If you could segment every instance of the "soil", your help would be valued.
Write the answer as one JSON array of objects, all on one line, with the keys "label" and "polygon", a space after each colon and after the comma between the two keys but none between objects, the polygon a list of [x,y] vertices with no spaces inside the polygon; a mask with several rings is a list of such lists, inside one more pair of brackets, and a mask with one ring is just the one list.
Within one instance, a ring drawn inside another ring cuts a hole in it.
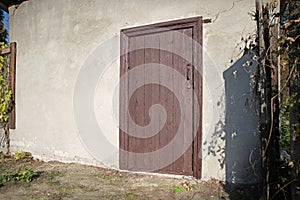
[{"label": "soil", "polygon": [[53,200],[64,199],[127,199],[137,200],[140,199],[160,199],[164,200],[173,199],[199,199],[203,200],[236,199],[246,199],[249,194],[243,190],[232,190],[227,193],[223,184],[216,180],[204,181],[197,180],[190,177],[185,177],[173,178],[159,175],[147,174],[140,174],[128,172],[123,172],[115,170],[77,164],[70,164],[55,162],[42,162],[31,159],[22,159],[17,161],[11,157],[2,157],[0,160],[0,175],[7,174],[14,172],[23,167],[33,169],[35,173],[33,180],[29,182],[17,181],[11,181],[0,184],[0,199],[49,199]]}]

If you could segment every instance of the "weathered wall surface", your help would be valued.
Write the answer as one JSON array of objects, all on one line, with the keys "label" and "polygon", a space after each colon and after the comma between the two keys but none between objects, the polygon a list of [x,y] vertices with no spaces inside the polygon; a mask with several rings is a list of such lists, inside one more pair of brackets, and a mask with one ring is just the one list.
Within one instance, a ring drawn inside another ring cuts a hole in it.
[{"label": "weathered wall surface", "polygon": [[[231,66],[231,60],[236,61],[240,55],[241,37],[246,37],[255,31],[255,25],[248,13],[255,10],[254,1],[208,0],[196,0],[182,1],[178,0],[150,1],[129,0],[121,1],[87,0],[67,0],[63,1],[41,0],[30,0],[17,7],[10,7],[10,15],[11,41],[17,41],[17,92],[16,96],[17,114],[17,129],[11,132],[11,145],[12,151],[24,150],[32,152],[34,156],[46,160],[74,161],[91,164],[95,164],[118,168],[118,89],[115,88],[119,79],[119,61],[117,56],[119,51],[119,29],[196,16],[213,19],[211,23],[204,24],[203,47],[204,90],[203,99],[203,149],[202,156],[203,160],[202,175],[203,179],[216,178],[222,180],[226,179],[224,166],[222,162],[225,154],[212,152],[219,144],[224,150],[225,144],[224,138],[225,132],[225,87],[222,73]],[[98,126],[88,125],[85,130],[78,126],[78,120],[88,124],[93,122],[87,115],[77,116],[80,110],[84,112],[85,108],[74,109],[74,94],[77,90],[76,84],[80,81],[80,74],[85,70],[84,66],[88,63],[93,63],[93,57],[95,66],[105,69],[101,72],[97,71],[100,75],[93,86],[86,84],[86,89],[95,88],[93,95],[93,105],[85,105],[95,111],[90,115],[95,117]],[[92,136],[98,128],[110,144],[108,148],[100,138],[93,139],[92,143],[99,139],[99,145],[90,146],[82,142],[82,138]],[[98,157],[90,154],[96,149],[100,153]],[[103,63],[95,63],[101,56]]]}]

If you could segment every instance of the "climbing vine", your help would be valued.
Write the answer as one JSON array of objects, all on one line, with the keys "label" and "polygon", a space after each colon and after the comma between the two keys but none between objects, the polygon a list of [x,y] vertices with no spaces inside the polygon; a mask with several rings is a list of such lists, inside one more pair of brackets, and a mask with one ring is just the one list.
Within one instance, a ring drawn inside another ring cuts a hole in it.
[{"label": "climbing vine", "polygon": [[[261,34],[265,43],[265,58],[264,67],[266,74],[266,87],[269,92],[266,96],[265,100],[269,107],[270,117],[266,121],[265,130],[270,130],[266,138],[266,145],[264,149],[266,162],[264,166],[268,175],[264,184],[268,191],[267,199],[298,199],[297,193],[299,193],[300,179],[300,147],[300,99],[300,60],[299,56],[300,48],[300,0],[284,0],[280,1],[280,9],[276,9],[279,5],[278,0],[274,0],[269,3],[264,4],[261,21],[262,21],[263,32]],[[279,132],[276,130],[279,125]],[[279,19],[279,24],[276,19]]]},{"label": "climbing vine", "polygon": [[7,51],[8,46],[3,42],[0,42],[0,48],[1,52],[0,57],[0,153],[10,154],[10,148],[9,127],[9,115],[12,109],[12,91],[10,88],[9,82],[10,78],[10,69],[9,64],[10,60],[9,55],[8,53],[3,54],[3,51]]},{"label": "climbing vine", "polygon": [[260,66],[258,76],[262,90],[259,90],[260,103],[262,110],[260,113],[260,129],[262,136],[262,184],[263,196],[267,199],[299,199],[294,195],[299,194],[300,179],[299,175],[300,169],[300,97],[300,13],[300,0],[272,0],[270,1],[257,1],[257,11],[256,16],[259,35],[259,44]]},{"label": "climbing vine", "polygon": [[[0,123],[7,123],[9,118],[10,107],[12,95],[12,92],[9,87],[9,62],[8,58],[2,55],[0,55]],[[7,45],[6,45],[2,42],[0,45],[1,49],[3,49],[7,47]]]},{"label": "climbing vine", "polygon": [[[282,13],[281,28],[282,33],[279,40],[281,60],[281,69],[283,77],[282,82],[284,87],[288,88],[286,92],[282,96],[283,100],[288,103],[282,105],[282,109],[286,108],[287,118],[288,124],[287,128],[289,132],[289,147],[291,158],[289,165],[291,167],[290,174],[290,179],[285,182],[291,185],[291,198],[296,199],[300,198],[300,147],[300,98],[300,1],[298,0],[282,1],[281,15]],[[283,141],[285,135],[285,131],[281,131],[281,140]],[[282,120],[284,120],[285,115],[282,115]]]}]

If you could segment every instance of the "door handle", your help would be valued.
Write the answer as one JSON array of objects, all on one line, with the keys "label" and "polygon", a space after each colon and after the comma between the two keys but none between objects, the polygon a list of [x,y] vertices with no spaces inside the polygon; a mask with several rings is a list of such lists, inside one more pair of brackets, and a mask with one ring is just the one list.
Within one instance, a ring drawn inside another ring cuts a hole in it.
[{"label": "door handle", "polygon": [[192,67],[190,66],[193,66],[189,63],[188,65],[187,63],[186,70],[186,74],[187,84],[187,88],[190,89],[191,88],[192,80],[191,81],[192,77]]}]

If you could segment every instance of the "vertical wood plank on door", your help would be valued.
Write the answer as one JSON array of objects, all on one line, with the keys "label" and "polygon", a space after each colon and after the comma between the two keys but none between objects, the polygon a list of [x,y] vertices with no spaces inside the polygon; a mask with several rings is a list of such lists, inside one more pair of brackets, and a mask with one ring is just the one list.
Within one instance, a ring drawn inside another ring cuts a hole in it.
[{"label": "vertical wood plank on door", "polygon": [[[160,102],[164,105],[167,112],[167,119],[165,124],[161,124],[161,128],[163,125],[164,127],[160,133],[159,143],[160,149],[167,145],[171,141],[174,136],[176,126],[174,122],[174,102],[172,90],[167,90],[161,86],[159,97]],[[160,58],[159,63],[164,66],[170,68],[170,73],[164,73],[160,72],[159,75],[160,82],[166,82],[171,84],[169,85],[173,85],[173,81],[172,58],[172,32],[167,31],[159,34],[160,46]],[[173,161],[173,154],[171,149],[164,154],[160,154],[159,159],[162,165],[166,165],[163,161],[167,160],[166,156],[170,156]],[[172,171],[173,164],[168,170]],[[166,166],[161,166],[164,167]]]},{"label": "vertical wood plank on door", "polygon": [[121,31],[120,37],[121,41],[120,48],[120,91],[119,96],[120,102],[119,100],[120,107],[119,118],[120,116],[119,124],[120,128],[119,133],[119,144],[120,148],[119,157],[119,165],[120,169],[128,169],[128,159],[127,154],[125,150],[127,149],[128,135],[127,136],[128,128],[128,124],[126,115],[127,115],[126,109],[128,101],[128,79],[124,77],[128,69],[128,56],[126,51],[128,50],[128,45],[129,41],[127,36],[122,32]]},{"label": "vertical wood plank on door", "polygon": [[[149,35],[145,35],[145,44],[146,48],[145,52],[145,63],[152,66],[153,67],[155,67],[155,70],[150,70],[146,69],[146,76],[151,77],[152,82],[157,83],[157,84],[152,84],[148,85],[145,95],[147,100],[147,108],[148,108],[149,108],[153,105],[159,102],[159,89],[156,85],[159,84],[159,49],[159,37],[155,34],[151,34]],[[147,142],[144,147],[146,152],[151,152],[156,149],[158,149],[159,143],[159,133],[157,133],[155,137],[149,138],[146,140]],[[154,135],[154,130],[158,130],[162,127],[160,127],[159,119],[160,121],[160,116],[157,118],[152,118],[151,121],[151,133],[153,133]],[[158,160],[154,157],[152,157],[148,160],[146,165],[150,167],[149,168],[152,172],[158,166],[157,163]],[[145,113],[148,117],[149,115],[149,109],[146,109]],[[147,48],[148,47],[153,47],[151,48]]]},{"label": "vertical wood plank on door", "polygon": [[[138,152],[138,150],[143,148],[144,145],[143,142],[138,139],[144,136],[144,132],[137,132],[137,126],[144,126],[145,95],[144,94],[144,86],[139,87],[138,84],[139,80],[145,80],[144,69],[144,49],[138,49],[141,45],[141,43],[143,47],[144,40],[144,36],[138,36],[130,38],[129,48],[130,52],[129,53],[129,62],[130,70],[136,70],[136,77],[131,77],[129,74],[129,82],[128,86],[130,89],[134,89],[135,92],[130,96],[130,102],[129,107],[130,115],[134,123],[135,124],[129,124],[129,129],[132,130],[131,134],[136,136],[130,136],[128,145],[129,149],[129,152]],[[133,154],[129,154],[129,170],[143,170],[142,165],[143,167],[144,160],[141,159],[143,158]]]},{"label": "vertical wood plank on door", "polygon": [[[130,78],[134,80],[137,79],[144,80],[143,84],[144,85],[138,88],[137,89],[138,93],[136,97],[137,103],[136,101],[136,106],[135,113],[132,114],[135,115],[135,119],[138,126],[144,127],[145,125],[145,64],[144,66],[145,60],[144,56],[145,54],[144,43],[145,37],[143,36],[137,36],[133,38],[133,42],[136,44],[135,48],[136,48],[134,52],[135,56],[134,64],[134,68],[138,68],[138,77],[132,77]],[[133,152],[138,152],[138,150],[143,149],[146,144],[145,140],[138,139],[145,136],[145,132],[143,131],[144,132],[139,132],[137,138],[134,139],[134,143],[131,149],[134,149]],[[144,157],[138,157],[136,161],[137,163],[138,169],[134,169],[137,170],[145,170],[146,163],[144,159]]]},{"label": "vertical wood plank on door", "polygon": [[202,155],[202,102],[203,88],[202,90],[203,84],[202,76],[203,74],[203,57],[202,49],[203,41],[202,34],[203,36],[202,21],[202,17],[198,18],[193,28],[193,42],[194,70],[194,90],[197,97],[197,101],[193,101],[194,107],[198,106],[200,112],[198,113],[194,112],[194,119],[193,121],[194,133],[197,134],[194,138],[194,147],[193,162],[194,160],[193,167],[193,176],[197,178],[201,178]]},{"label": "vertical wood plank on door", "polygon": [[[138,110],[140,105],[139,104],[141,103],[136,95],[132,95],[130,96],[129,97],[129,113],[128,113],[132,119],[133,123],[128,125],[129,130],[128,147],[127,151],[132,152],[132,148],[137,144],[136,138],[131,136],[136,134],[136,126],[134,123],[137,123],[137,116],[136,114]],[[135,50],[136,48],[136,37],[131,37],[129,43],[129,49],[128,56],[129,64],[129,68],[127,76],[129,76],[128,81],[128,89],[131,90],[132,88],[136,88],[137,84],[137,80],[133,77],[130,76],[130,70],[133,70],[136,66],[135,61],[136,63],[136,54]],[[128,169],[131,170],[136,170],[137,162],[138,162],[137,158],[134,154],[128,153]]]},{"label": "vertical wood plank on door", "polygon": [[[173,37],[173,48],[172,52],[173,52],[177,53],[173,55],[173,69],[180,73],[184,80],[185,75],[185,71],[184,71],[182,66],[181,65],[182,62],[180,57],[183,52],[182,47],[182,39],[180,30],[177,30],[172,32]],[[177,132],[179,130],[176,130],[176,134],[181,137],[177,141],[173,140],[173,152],[174,161],[172,168],[173,168],[174,172],[181,174],[183,169],[183,164],[184,160],[183,157],[177,158],[174,157],[176,155],[178,155],[178,152],[182,152],[182,145],[179,143],[183,142],[183,132]],[[182,123],[181,118],[182,112],[181,114],[180,106],[186,106],[184,105],[179,105],[174,107],[174,118],[176,122]],[[177,91],[180,88],[182,88],[181,85],[184,84],[181,79],[176,78],[175,73],[174,75],[174,87]],[[174,98],[178,98],[181,99],[185,98],[184,95],[184,91],[178,91],[179,95],[181,96],[176,97],[175,95]]]},{"label": "vertical wood plank on door", "polygon": [[192,117],[193,113],[193,104],[192,100],[193,96],[193,87],[192,66],[193,62],[192,47],[192,29],[190,28],[188,29],[182,29],[182,53],[184,56],[182,60],[181,58],[181,63],[182,69],[185,73],[185,75],[186,79],[190,79],[188,84],[188,80],[186,80],[186,84],[184,92],[184,105],[183,110],[188,114],[184,116],[184,132],[185,130],[184,139],[184,145],[188,145],[189,146],[185,153],[184,152],[183,158],[184,160],[183,165],[184,174],[192,174],[193,166],[193,162],[192,158],[193,152],[192,144],[193,136],[193,121]]}]

